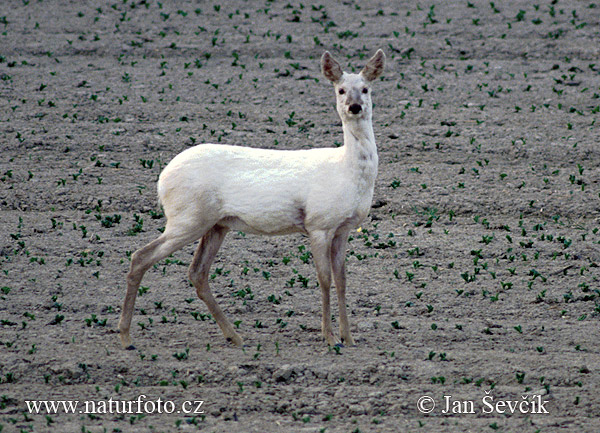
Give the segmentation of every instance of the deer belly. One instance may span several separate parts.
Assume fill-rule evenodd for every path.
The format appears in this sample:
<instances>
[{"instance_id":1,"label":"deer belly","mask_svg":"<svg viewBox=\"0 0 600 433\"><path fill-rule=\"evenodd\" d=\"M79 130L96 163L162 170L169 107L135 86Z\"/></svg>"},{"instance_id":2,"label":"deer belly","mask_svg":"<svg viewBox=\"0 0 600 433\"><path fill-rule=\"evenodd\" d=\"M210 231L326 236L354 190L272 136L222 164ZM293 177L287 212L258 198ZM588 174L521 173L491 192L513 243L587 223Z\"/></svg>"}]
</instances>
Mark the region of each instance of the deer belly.
<instances>
[{"instance_id":1,"label":"deer belly","mask_svg":"<svg viewBox=\"0 0 600 433\"><path fill-rule=\"evenodd\" d=\"M264 235L284 235L294 233L306 233L306 229L304 225L305 215L303 208L299 207L291 207L293 208L270 209L260 208L258 212L236 212L236 215L226 216L219 221L220 225L227 227L233 230L241 231L246 233Z\"/></svg>"}]
</instances>

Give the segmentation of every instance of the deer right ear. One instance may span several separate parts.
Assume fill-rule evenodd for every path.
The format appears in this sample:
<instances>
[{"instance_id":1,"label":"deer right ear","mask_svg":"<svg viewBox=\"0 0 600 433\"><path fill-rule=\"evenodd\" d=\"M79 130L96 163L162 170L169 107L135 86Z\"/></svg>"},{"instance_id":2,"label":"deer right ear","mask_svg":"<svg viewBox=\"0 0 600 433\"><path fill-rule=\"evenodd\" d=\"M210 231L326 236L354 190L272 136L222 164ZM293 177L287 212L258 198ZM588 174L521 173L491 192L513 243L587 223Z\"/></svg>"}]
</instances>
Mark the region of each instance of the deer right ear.
<instances>
[{"instance_id":1,"label":"deer right ear","mask_svg":"<svg viewBox=\"0 0 600 433\"><path fill-rule=\"evenodd\" d=\"M321 70L324 76L330 81L335 84L342 78L343 72L339 64L331 55L327 50L321 57Z\"/></svg>"}]
</instances>

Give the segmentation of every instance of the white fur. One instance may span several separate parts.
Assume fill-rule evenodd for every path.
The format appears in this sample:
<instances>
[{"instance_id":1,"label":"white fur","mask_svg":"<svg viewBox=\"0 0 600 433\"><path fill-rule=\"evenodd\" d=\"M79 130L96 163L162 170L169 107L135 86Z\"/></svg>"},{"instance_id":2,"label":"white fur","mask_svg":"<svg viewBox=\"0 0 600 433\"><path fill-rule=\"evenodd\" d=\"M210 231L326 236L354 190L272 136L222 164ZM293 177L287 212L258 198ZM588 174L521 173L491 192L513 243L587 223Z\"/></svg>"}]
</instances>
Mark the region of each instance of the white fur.
<instances>
[{"instance_id":1,"label":"white fur","mask_svg":"<svg viewBox=\"0 0 600 433\"><path fill-rule=\"evenodd\" d=\"M382 73L385 56L380 49L359 75L343 73L337 62L326 52L322 59L322 71L335 87L338 113L343 123L344 143L343 147L290 151L261 149L217 144L202 144L183 151L168 164L159 177L158 194L168 222L162 236L133 255L128 280L128 289L120 323L121 338L124 346L130 346L129 329L136 293L144 273L150 266L188 243L203 238L190 269L190 277L196 286L198 294L206 303L227 338L237 344L242 342L210 295L207 277L208 269L227 231L231 229L262 235L280 235L299 232L309 235L320 286L323 292L323 335L330 345L341 341L332 334L329 307L329 290L332 270L339 299L341 339L352 344L345 309L345 247L349 231L357 226L367 215L371 205L378 162L377 152L372 126L372 107L369 84Z\"/></svg>"},{"instance_id":2,"label":"white fur","mask_svg":"<svg viewBox=\"0 0 600 433\"><path fill-rule=\"evenodd\" d=\"M299 151L281 151L212 144L203 144L189 149L178 155L164 170L159 178L158 191L168 219L176 219L186 226L191 225L202 218L209 208L213 219L233 229L257 234L274 235L309 231L314 228L335 229L342 221L355 215L363 219L370 205L376 171L376 160L372 160L369 169L361 172L355 159L348 157L348 147L303 150ZM199 196L204 190L211 193Z\"/></svg>"}]
</instances>

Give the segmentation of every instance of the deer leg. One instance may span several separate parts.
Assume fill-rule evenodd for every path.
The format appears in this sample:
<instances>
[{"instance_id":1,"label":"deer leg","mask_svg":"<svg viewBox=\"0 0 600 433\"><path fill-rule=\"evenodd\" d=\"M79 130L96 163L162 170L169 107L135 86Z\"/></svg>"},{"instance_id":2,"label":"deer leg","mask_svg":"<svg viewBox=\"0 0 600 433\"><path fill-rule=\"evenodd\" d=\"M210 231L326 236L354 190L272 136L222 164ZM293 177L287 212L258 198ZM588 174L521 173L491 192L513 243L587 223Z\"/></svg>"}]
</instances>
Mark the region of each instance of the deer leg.
<instances>
[{"instance_id":1,"label":"deer leg","mask_svg":"<svg viewBox=\"0 0 600 433\"><path fill-rule=\"evenodd\" d=\"M127 289L121 313L119 324L120 337L123 348L130 350L134 349L130 335L130 328L136 297L140 283L146 271L153 265L181 248L185 245L194 241L199 237L197 230L189 232L185 232L178 230L169 230L169 223L160 237L138 250L132 255L130 268L127 278Z\"/></svg>"},{"instance_id":2,"label":"deer leg","mask_svg":"<svg viewBox=\"0 0 600 433\"><path fill-rule=\"evenodd\" d=\"M340 320L340 335L342 342L348 345L354 345L354 341L350 333L349 323L347 315L346 304L346 280L345 263L347 239L349 234L348 230L344 229L336 233L332 242L331 251L331 259L333 275L337 294Z\"/></svg>"},{"instance_id":3,"label":"deer leg","mask_svg":"<svg viewBox=\"0 0 600 433\"><path fill-rule=\"evenodd\" d=\"M342 342L334 334L332 328L330 301L331 271L331 257L330 253L331 243L331 236L328 232L322 231L316 231L309 234L311 245L311 249L317 272L318 281L321 289L322 299L322 334L327 343L332 346L338 345Z\"/></svg>"},{"instance_id":4,"label":"deer leg","mask_svg":"<svg viewBox=\"0 0 600 433\"><path fill-rule=\"evenodd\" d=\"M242 340L226 317L214 298L210 289L208 281L209 271L217 253L229 229L215 224L202 238L200 244L196 250L193 260L190 266L188 275L195 287L198 296L206 305L210 313L221 329L226 339L239 347L243 344Z\"/></svg>"}]
</instances>

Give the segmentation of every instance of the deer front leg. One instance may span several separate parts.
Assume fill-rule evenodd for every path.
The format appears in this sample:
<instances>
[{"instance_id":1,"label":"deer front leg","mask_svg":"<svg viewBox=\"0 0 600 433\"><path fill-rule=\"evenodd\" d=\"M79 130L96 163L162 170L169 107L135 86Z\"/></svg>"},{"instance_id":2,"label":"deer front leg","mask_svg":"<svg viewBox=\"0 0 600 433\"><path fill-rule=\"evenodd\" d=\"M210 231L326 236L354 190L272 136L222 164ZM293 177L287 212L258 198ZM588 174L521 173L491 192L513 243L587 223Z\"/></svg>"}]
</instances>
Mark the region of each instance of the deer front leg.
<instances>
[{"instance_id":1,"label":"deer front leg","mask_svg":"<svg viewBox=\"0 0 600 433\"><path fill-rule=\"evenodd\" d=\"M354 341L350 333L349 323L346 308L346 282L345 263L347 239L349 234L348 230L343 230L337 232L332 242L331 251L331 260L334 280L337 293L340 322L340 336L343 343L347 345L355 345Z\"/></svg>"},{"instance_id":2,"label":"deer front leg","mask_svg":"<svg viewBox=\"0 0 600 433\"><path fill-rule=\"evenodd\" d=\"M331 274L331 234L324 231L317 231L309 234L311 245L311 249L316 268L318 280L322 295L322 333L323 337L330 346L341 345L340 339L333 333L331 317L330 298Z\"/></svg>"}]
</instances>

